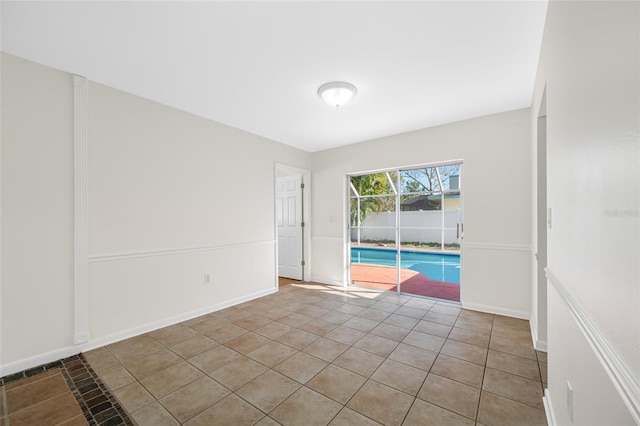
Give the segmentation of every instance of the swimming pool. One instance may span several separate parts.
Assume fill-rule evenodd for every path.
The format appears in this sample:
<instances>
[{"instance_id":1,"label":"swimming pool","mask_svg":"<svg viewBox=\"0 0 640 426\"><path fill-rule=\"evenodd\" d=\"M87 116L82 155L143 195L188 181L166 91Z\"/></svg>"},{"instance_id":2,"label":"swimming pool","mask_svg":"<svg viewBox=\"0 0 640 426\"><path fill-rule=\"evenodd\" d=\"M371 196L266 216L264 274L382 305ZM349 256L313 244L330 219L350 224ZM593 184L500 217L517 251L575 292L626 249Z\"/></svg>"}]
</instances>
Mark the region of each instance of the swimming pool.
<instances>
[{"instance_id":1,"label":"swimming pool","mask_svg":"<svg viewBox=\"0 0 640 426\"><path fill-rule=\"evenodd\" d=\"M405 250L401 250L401 259L400 268L410 269L423 274L433 280L442 281L459 284L460 282L460 255L456 253L435 253ZM374 264L388 266L397 266L395 249L385 249L371 248L351 247L351 263Z\"/></svg>"}]
</instances>

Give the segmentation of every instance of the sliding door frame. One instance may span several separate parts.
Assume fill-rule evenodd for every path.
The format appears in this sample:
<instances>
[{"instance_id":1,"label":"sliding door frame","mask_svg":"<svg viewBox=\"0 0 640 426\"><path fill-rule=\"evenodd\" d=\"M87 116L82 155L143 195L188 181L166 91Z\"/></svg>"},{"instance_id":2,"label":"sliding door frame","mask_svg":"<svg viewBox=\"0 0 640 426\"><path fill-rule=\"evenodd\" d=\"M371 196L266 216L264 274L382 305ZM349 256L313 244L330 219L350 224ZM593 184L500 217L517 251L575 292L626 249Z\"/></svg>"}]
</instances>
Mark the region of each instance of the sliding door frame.
<instances>
[{"instance_id":1,"label":"sliding door frame","mask_svg":"<svg viewBox=\"0 0 640 426\"><path fill-rule=\"evenodd\" d=\"M402 171L425 168L435 168L439 175L438 166L459 165L460 169L459 176L460 212L459 222L457 228L457 233L460 245L460 295L462 300L463 276L462 278L463 246L464 201L463 192L463 159L446 161L388 168L349 173L345 174L346 199L345 210L346 230L345 239L346 263L345 267L346 277L346 286L353 285L352 274L351 250L352 246L351 235L351 193L356 192L351 181L352 177L376 174L387 174L389 181L392 185L395 199L395 219L396 277L396 290L398 294L402 293L401 282L401 252L402 248L401 231L401 200L402 193L400 189ZM441 199L442 219L441 244L444 248L444 200L445 192L441 187ZM391 179L390 172L396 172L396 180ZM361 231L361 225L358 214L358 227Z\"/></svg>"}]
</instances>

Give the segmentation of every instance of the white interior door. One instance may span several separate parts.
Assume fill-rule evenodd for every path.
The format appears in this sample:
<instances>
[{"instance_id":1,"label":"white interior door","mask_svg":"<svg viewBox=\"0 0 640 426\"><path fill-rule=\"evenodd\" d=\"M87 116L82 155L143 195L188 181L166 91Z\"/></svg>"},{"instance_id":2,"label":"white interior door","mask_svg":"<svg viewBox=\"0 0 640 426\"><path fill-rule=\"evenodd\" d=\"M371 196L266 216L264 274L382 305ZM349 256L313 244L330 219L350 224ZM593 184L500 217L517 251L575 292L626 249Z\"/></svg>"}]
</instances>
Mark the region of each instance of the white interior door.
<instances>
[{"instance_id":1,"label":"white interior door","mask_svg":"<svg viewBox=\"0 0 640 426\"><path fill-rule=\"evenodd\" d=\"M292 176L278 177L276 180L276 215L278 235L278 276L283 277L301 280L303 275L303 251L302 236L303 231L302 224L303 220L302 203L302 175Z\"/></svg>"}]
</instances>

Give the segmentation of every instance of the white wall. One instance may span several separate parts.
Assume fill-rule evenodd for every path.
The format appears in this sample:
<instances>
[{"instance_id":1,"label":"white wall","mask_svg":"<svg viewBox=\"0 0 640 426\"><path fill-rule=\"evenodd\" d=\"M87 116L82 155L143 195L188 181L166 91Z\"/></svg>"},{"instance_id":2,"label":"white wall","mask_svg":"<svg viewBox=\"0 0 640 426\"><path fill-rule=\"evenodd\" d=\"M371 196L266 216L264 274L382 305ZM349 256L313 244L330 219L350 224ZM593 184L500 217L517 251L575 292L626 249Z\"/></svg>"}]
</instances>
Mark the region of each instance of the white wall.
<instances>
[{"instance_id":1,"label":"white wall","mask_svg":"<svg viewBox=\"0 0 640 426\"><path fill-rule=\"evenodd\" d=\"M309 169L311 154L91 82L88 90L89 180L89 344L73 347L73 203L73 76L3 54L2 139L2 268L2 375L17 371L93 346L99 345L276 290L274 204L274 178L276 162ZM204 286L204 273L211 274L213 285Z\"/></svg>"},{"instance_id":2,"label":"white wall","mask_svg":"<svg viewBox=\"0 0 640 426\"><path fill-rule=\"evenodd\" d=\"M4 364L68 346L72 340L73 326L73 123L73 88L71 75L30 63L15 57L2 54L2 154L1 158L2 234L2 304L0 309L2 350L0 362Z\"/></svg>"},{"instance_id":3,"label":"white wall","mask_svg":"<svg viewBox=\"0 0 640 426\"><path fill-rule=\"evenodd\" d=\"M557 424L571 424L565 403L567 380L574 386L574 424L640 424L640 223L640 149L638 123L640 112L639 59L640 47L639 18L639 2L553 2L549 7L533 105L539 105L546 84L548 192L547 204L552 210L552 228L548 230L548 331L549 381L547 397ZM531 118L533 124L537 118L535 110Z\"/></svg>"},{"instance_id":4,"label":"white wall","mask_svg":"<svg viewBox=\"0 0 640 426\"><path fill-rule=\"evenodd\" d=\"M345 242L346 226L346 175L351 173L463 159L462 184L462 201L464 205L465 236L462 257L462 303L466 307L529 318L531 304L530 285L530 259L531 199L529 142L530 138L529 108L469 120L316 153L312 157L314 186L312 234L313 250L313 279L323 282L341 284L347 281Z\"/></svg>"},{"instance_id":5,"label":"white wall","mask_svg":"<svg viewBox=\"0 0 640 426\"><path fill-rule=\"evenodd\" d=\"M276 161L308 168L309 154L139 98L93 83L89 88L90 169L90 242L91 306L103 306L91 313L93 336L99 337L227 301L275 288L274 177ZM124 303L131 307L116 322L112 320L112 307ZM212 274L213 285L203 286L204 273ZM152 306L140 312L135 307L152 301ZM155 251L177 251L169 255L155 256ZM135 252L137 258L111 256ZM205 247L204 251L190 252Z\"/></svg>"}]
</instances>

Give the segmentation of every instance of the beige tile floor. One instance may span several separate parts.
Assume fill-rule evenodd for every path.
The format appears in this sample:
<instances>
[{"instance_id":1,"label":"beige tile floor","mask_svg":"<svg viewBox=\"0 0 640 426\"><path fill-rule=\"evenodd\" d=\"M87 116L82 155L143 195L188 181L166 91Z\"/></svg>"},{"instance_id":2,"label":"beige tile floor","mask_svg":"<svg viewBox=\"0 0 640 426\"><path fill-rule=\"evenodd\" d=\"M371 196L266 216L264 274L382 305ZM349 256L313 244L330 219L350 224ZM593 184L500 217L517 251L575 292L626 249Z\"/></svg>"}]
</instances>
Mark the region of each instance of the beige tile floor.
<instances>
[{"instance_id":1,"label":"beige tile floor","mask_svg":"<svg viewBox=\"0 0 640 426\"><path fill-rule=\"evenodd\" d=\"M59 367L35 376L12 382L2 387L2 399L0 403L0 425L36 425L40 424L59 425L87 425L82 409L70 391ZM4 407L6 402L7 407L6 414Z\"/></svg>"},{"instance_id":2,"label":"beige tile floor","mask_svg":"<svg viewBox=\"0 0 640 426\"><path fill-rule=\"evenodd\" d=\"M378 425L546 425L542 400L546 371L546 354L533 350L528 321L464 310L458 305L428 299L362 289L343 290L328 286L292 284L281 288L278 293L110 345L84 354L93 368L136 422L141 425Z\"/></svg>"}]
</instances>

